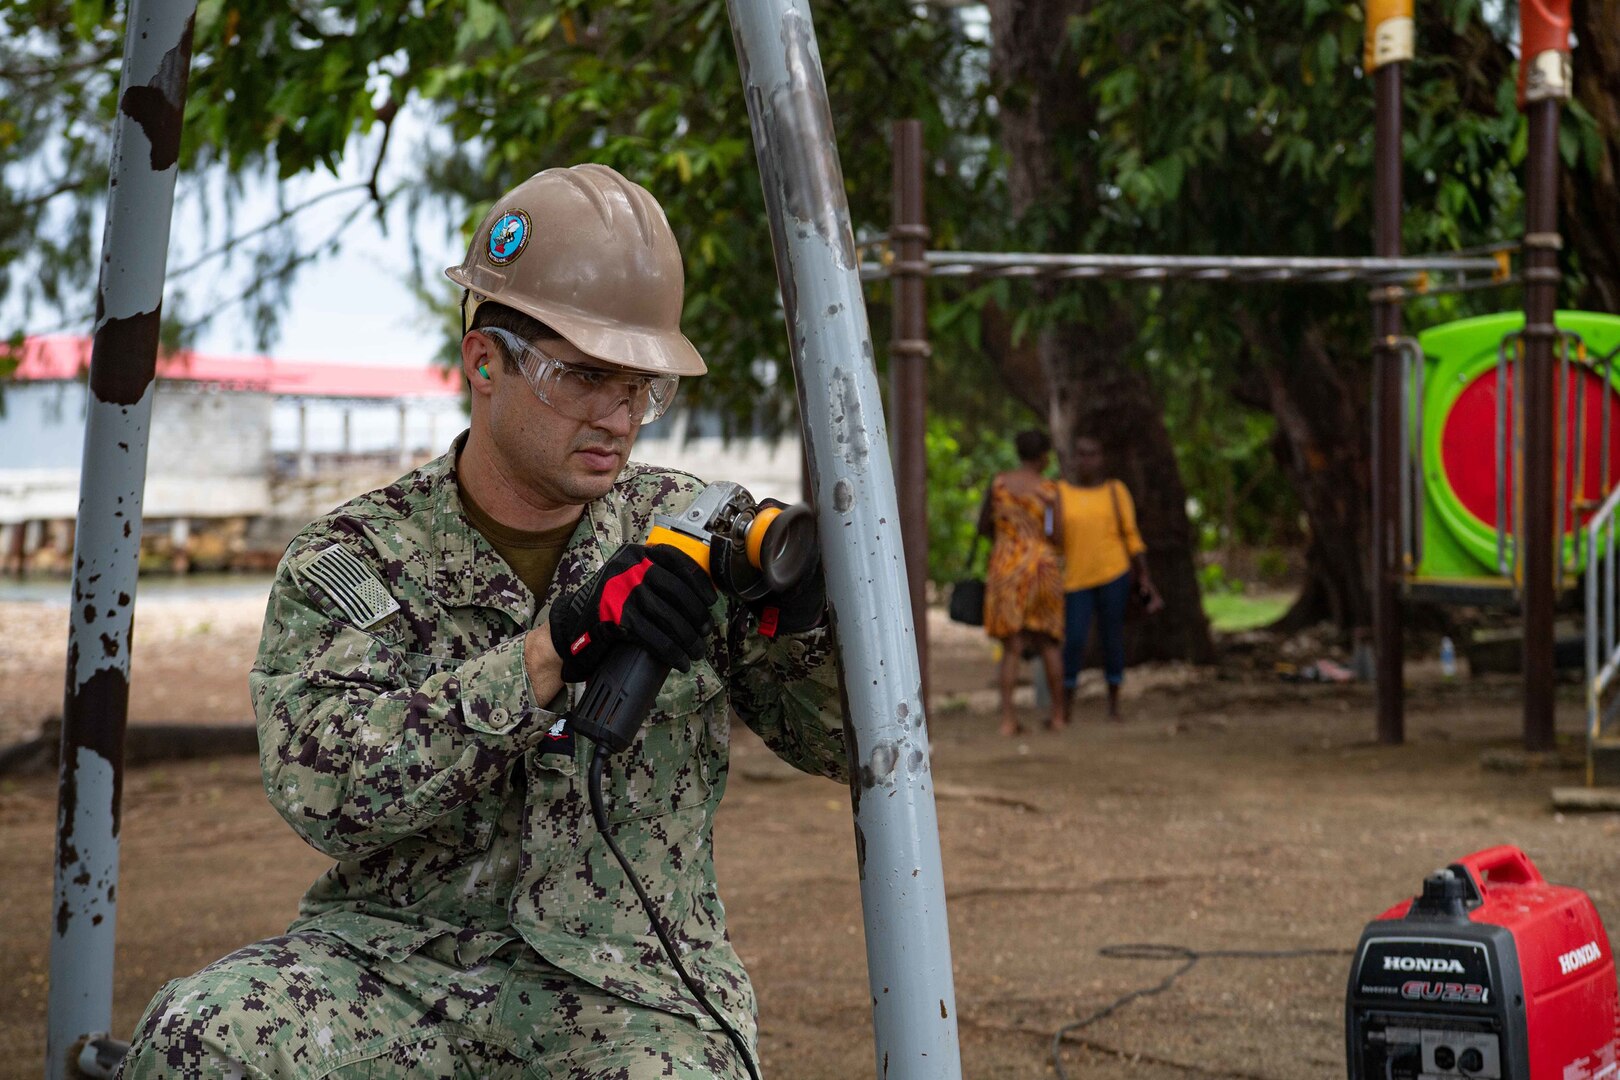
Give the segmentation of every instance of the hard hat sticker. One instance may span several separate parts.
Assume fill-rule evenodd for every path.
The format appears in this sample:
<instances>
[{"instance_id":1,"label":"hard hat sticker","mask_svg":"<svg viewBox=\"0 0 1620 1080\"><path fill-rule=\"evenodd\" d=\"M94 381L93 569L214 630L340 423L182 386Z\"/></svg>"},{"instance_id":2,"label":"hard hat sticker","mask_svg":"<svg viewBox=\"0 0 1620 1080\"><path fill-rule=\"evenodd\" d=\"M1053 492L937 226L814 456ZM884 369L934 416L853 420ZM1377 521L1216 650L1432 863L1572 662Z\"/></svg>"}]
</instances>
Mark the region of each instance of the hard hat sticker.
<instances>
[{"instance_id":1,"label":"hard hat sticker","mask_svg":"<svg viewBox=\"0 0 1620 1080\"><path fill-rule=\"evenodd\" d=\"M488 245L489 260L496 265L505 265L513 261L527 245L531 230L531 223L528 214L520 209L503 214L495 223L491 230Z\"/></svg>"}]
</instances>

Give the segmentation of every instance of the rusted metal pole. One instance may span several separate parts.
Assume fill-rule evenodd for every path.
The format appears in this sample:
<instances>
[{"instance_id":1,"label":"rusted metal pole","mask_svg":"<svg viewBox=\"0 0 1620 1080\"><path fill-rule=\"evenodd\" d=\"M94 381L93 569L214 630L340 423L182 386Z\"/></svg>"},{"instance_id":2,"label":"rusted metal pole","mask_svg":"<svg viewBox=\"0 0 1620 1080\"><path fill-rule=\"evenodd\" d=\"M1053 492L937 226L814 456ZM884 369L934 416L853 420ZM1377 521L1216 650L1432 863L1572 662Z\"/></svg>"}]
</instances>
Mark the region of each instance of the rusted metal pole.
<instances>
[{"instance_id":1,"label":"rusted metal pole","mask_svg":"<svg viewBox=\"0 0 1620 1080\"><path fill-rule=\"evenodd\" d=\"M808 0L728 0L767 209L809 457L829 596L847 696L855 833L874 1019L877 1073L887 1080L956 1080L961 1073L946 907L921 683L894 479L846 195Z\"/></svg>"},{"instance_id":2,"label":"rusted metal pole","mask_svg":"<svg viewBox=\"0 0 1620 1080\"><path fill-rule=\"evenodd\" d=\"M1524 542L1521 589L1523 625L1523 739L1526 750L1545 751L1555 747L1555 665L1554 614L1558 584L1556 549L1561 533L1554 504L1555 473L1555 328L1553 324L1558 282L1557 255L1557 217L1556 202L1558 101L1544 100L1528 104L1529 139L1526 169L1525 328L1520 362L1524 365L1522 406L1518 411L1523 426L1520 480L1524 489L1518 503L1525 518L1519 532Z\"/></svg>"},{"instance_id":3,"label":"rusted metal pole","mask_svg":"<svg viewBox=\"0 0 1620 1080\"><path fill-rule=\"evenodd\" d=\"M924 165L921 121L912 119L896 121L893 126L893 200L890 232L892 293L892 330L890 348L890 414L894 419L894 455L896 462L896 482L925 710L929 703L929 658L926 590L929 554L927 507L926 426L926 379L930 348L927 331L925 252L929 234L925 221Z\"/></svg>"},{"instance_id":4,"label":"rusted metal pole","mask_svg":"<svg viewBox=\"0 0 1620 1080\"><path fill-rule=\"evenodd\" d=\"M131 0L128 11L91 363L74 564L61 750L55 886L51 943L46 1075L51 1080L71 1076L78 1043L110 1029L124 739L143 496L162 295L191 50L195 0Z\"/></svg>"},{"instance_id":5,"label":"rusted metal pole","mask_svg":"<svg viewBox=\"0 0 1620 1080\"><path fill-rule=\"evenodd\" d=\"M1524 679L1523 742L1528 751L1549 751L1556 746L1555 713L1554 613L1558 588L1558 549L1562 536L1561 508L1554 508L1555 474L1555 414L1564 404L1555 400L1555 310L1559 283L1557 193L1558 169L1557 140L1561 103L1570 93L1569 0L1521 0L1521 105L1527 115L1529 140L1526 163L1524 256L1525 322L1522 353L1524 398L1519 413L1523 423L1521 472L1522 552L1523 675Z\"/></svg>"},{"instance_id":6,"label":"rusted metal pole","mask_svg":"<svg viewBox=\"0 0 1620 1080\"><path fill-rule=\"evenodd\" d=\"M1378 742L1391 746L1404 742L1404 641L1402 607L1401 477L1405 464L1401 459L1401 396L1404 392L1401 356L1395 345L1401 334L1403 290L1397 285L1374 289L1372 545L1371 576ZM1366 62L1375 80L1374 236L1375 256L1400 256L1402 212L1402 105L1403 63L1413 56L1412 0L1372 0L1368 10Z\"/></svg>"}]
</instances>

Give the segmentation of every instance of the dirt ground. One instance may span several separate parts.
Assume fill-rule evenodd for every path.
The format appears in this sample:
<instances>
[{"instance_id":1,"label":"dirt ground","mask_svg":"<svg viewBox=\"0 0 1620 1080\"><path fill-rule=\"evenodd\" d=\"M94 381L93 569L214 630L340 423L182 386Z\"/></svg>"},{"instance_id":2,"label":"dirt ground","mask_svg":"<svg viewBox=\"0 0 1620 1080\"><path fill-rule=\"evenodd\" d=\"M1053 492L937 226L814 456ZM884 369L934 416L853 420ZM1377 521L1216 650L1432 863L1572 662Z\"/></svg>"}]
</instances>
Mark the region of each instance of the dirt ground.
<instances>
[{"instance_id":1,"label":"dirt ground","mask_svg":"<svg viewBox=\"0 0 1620 1080\"><path fill-rule=\"evenodd\" d=\"M1406 746L1376 747L1368 688L1286 684L1175 668L1133 672L1125 724L1102 723L1095 687L1082 700L1077 728L1010 740L995 735L989 647L975 630L935 625L932 738L964 1074L978 1079L1050 1077L1052 1032L1172 973L1176 962L1105 959L1102 947L1146 941L1207 950L1345 950L1326 957L1204 960L1165 993L1135 1001L1069 1037L1063 1058L1068 1076L1096 1080L1210 1077L1280 1080L1344 1076L1342 1005L1350 950L1367 920L1417 889L1426 871L1498 842L1522 845L1550 879L1587 888L1610 928L1620 927L1620 815L1555 815L1547 798L1551 785L1578 782L1573 771L1501 772L1481 767L1481 752L1515 745L1518 697L1513 682L1448 682L1414 664ZM861 912L847 792L831 783L791 773L739 726L732 783L718 826L717 861L734 937L760 991L763 1059L775 1078L833 1080L875 1075ZM254 760L246 757L135 768L126 780L114 1027L125 1036L156 988L245 942L280 932L323 860L295 838L264 801ZM55 784L42 778L0 782L0 1077L38 1077L43 1050ZM139 616L132 709L133 722L246 720L245 670L253 650L260 610L250 600L150 603ZM32 731L60 703L66 611L40 604L0 603L0 744ZM1560 699L1559 729L1572 739L1581 724L1575 686Z\"/></svg>"}]
</instances>

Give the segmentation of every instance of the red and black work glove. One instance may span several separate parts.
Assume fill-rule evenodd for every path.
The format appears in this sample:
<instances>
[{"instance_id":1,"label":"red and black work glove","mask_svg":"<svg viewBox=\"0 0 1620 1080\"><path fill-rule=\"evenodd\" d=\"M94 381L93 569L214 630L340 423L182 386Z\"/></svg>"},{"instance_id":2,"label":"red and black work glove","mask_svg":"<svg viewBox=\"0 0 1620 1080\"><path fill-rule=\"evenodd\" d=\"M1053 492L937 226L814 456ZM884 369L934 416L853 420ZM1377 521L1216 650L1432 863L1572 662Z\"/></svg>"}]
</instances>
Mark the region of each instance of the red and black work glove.
<instances>
[{"instance_id":1,"label":"red and black work glove","mask_svg":"<svg viewBox=\"0 0 1620 1080\"><path fill-rule=\"evenodd\" d=\"M562 679L569 684L588 680L616 642L631 641L643 647L657 660L684 673L705 652L705 639L712 626L711 608L718 596L706 573L693 560L672 547L633 544L621 547L587 583L555 605L549 618L553 644L563 662Z\"/></svg>"}]
</instances>

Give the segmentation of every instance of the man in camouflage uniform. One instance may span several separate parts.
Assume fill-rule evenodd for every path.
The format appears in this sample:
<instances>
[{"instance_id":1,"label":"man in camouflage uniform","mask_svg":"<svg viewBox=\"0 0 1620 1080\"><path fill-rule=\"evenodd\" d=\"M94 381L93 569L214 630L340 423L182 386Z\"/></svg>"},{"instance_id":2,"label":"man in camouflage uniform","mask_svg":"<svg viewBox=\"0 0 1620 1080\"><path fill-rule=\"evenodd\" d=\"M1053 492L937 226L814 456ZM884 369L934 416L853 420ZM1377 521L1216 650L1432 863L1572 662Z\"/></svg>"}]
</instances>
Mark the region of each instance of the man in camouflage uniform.
<instances>
[{"instance_id":1,"label":"man in camouflage uniform","mask_svg":"<svg viewBox=\"0 0 1620 1080\"><path fill-rule=\"evenodd\" d=\"M482 223L464 264L446 272L466 289L462 362L472 390L471 427L445 456L318 519L292 542L278 570L250 686L259 724L263 774L271 803L306 841L336 861L307 893L287 935L249 946L163 989L144 1015L122 1076L623 1078L747 1076L744 1061L673 972L630 885L593 822L584 784L591 746L562 719L606 644L635 640L675 667L635 743L606 763L608 821L708 998L753 1047L756 1002L728 938L712 862L711 826L726 783L731 709L793 766L841 779L846 766L819 593L782 600L779 632L768 638L748 606L717 597L702 573L641 546L655 514L678 514L704 487L690 475L625 462L639 425L663 411L678 375L703 373L703 361L678 330L684 280L674 238L653 197L610 169L592 165L542 172L502 198Z\"/></svg>"}]
</instances>

